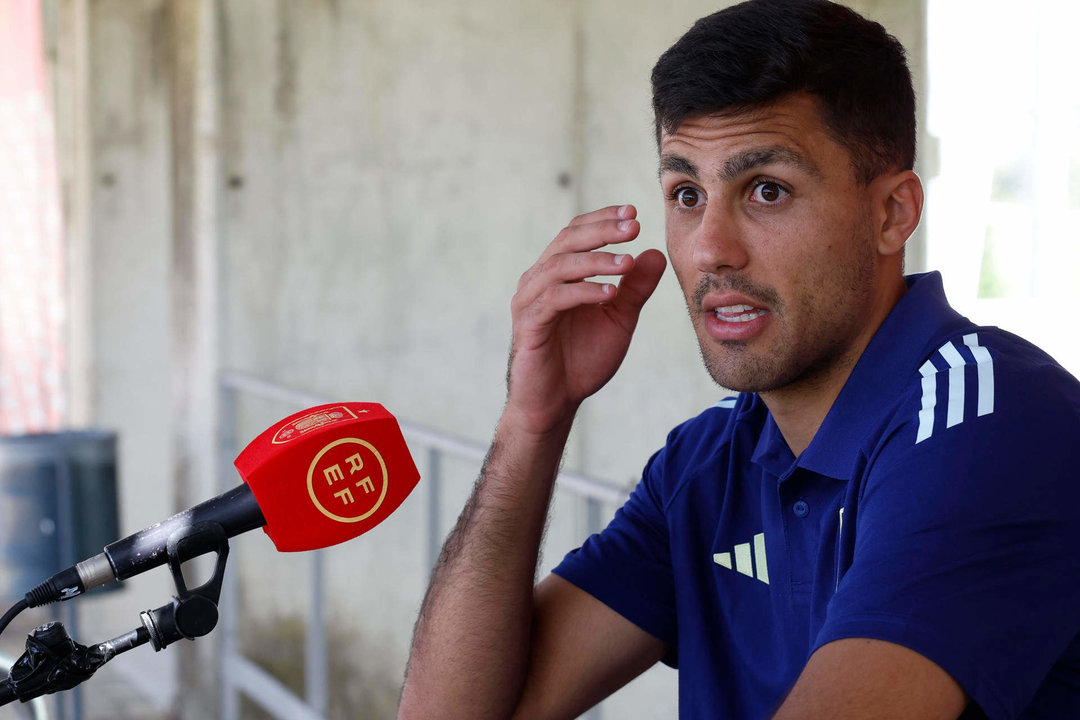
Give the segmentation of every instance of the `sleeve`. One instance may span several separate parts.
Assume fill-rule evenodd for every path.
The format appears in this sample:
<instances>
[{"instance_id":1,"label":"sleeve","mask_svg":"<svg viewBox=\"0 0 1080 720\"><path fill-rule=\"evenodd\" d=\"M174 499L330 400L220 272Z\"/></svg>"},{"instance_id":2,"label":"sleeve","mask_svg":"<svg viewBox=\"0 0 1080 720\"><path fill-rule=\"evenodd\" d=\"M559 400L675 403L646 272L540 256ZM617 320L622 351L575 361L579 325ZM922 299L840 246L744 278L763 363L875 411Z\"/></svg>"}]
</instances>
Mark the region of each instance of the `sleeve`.
<instances>
[{"instance_id":1,"label":"sleeve","mask_svg":"<svg viewBox=\"0 0 1080 720\"><path fill-rule=\"evenodd\" d=\"M654 455L647 464L641 480L629 499L602 532L589 537L581 547L567 554L553 572L592 595L648 633L675 649L677 641L674 581L669 546L669 537L662 494L668 450L664 449Z\"/></svg>"},{"instance_id":2,"label":"sleeve","mask_svg":"<svg viewBox=\"0 0 1080 720\"><path fill-rule=\"evenodd\" d=\"M847 504L856 506L851 564L839 582L813 649L839 638L866 637L899 643L934 661L953 676L990 719L1019 717L1059 658L1080 631L1080 433L1073 380L1069 397L1015 375L998 377L993 410L979 415L970 397L967 412L940 402L937 417L927 417L926 403L913 396L907 422L900 422L879 448L857 497L848 496ZM969 394L979 379L971 377Z\"/></svg>"}]
</instances>

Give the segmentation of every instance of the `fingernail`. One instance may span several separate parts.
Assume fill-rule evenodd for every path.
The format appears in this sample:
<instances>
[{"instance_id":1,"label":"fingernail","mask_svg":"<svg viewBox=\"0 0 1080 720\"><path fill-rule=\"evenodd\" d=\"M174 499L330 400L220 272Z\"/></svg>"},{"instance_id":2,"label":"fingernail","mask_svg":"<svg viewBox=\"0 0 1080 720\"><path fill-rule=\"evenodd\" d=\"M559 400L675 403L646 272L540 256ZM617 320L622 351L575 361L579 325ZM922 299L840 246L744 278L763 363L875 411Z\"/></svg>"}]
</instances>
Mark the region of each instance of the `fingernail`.
<instances>
[{"instance_id":1,"label":"fingernail","mask_svg":"<svg viewBox=\"0 0 1080 720\"><path fill-rule=\"evenodd\" d=\"M628 254L619 254L614 257L614 264L621 266L629 256Z\"/></svg>"},{"instance_id":2,"label":"fingernail","mask_svg":"<svg viewBox=\"0 0 1080 720\"><path fill-rule=\"evenodd\" d=\"M617 216L624 218L629 216L632 206L628 204L620 207L617 212Z\"/></svg>"},{"instance_id":3,"label":"fingernail","mask_svg":"<svg viewBox=\"0 0 1080 720\"><path fill-rule=\"evenodd\" d=\"M605 295L611 295L614 293L615 289L614 285L610 284L604 284L602 289Z\"/></svg>"},{"instance_id":4,"label":"fingernail","mask_svg":"<svg viewBox=\"0 0 1080 720\"><path fill-rule=\"evenodd\" d=\"M617 229L620 231L625 231L629 229L633 220L621 220L617 225Z\"/></svg>"}]
</instances>

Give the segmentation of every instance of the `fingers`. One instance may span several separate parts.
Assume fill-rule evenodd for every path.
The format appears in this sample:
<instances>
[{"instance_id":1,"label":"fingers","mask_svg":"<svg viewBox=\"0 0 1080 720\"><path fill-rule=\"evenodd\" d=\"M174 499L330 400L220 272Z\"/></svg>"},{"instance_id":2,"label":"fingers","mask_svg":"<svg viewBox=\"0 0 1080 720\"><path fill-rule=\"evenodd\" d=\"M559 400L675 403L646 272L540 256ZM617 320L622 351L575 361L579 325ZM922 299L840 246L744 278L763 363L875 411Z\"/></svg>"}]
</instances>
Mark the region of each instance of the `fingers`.
<instances>
[{"instance_id":1,"label":"fingers","mask_svg":"<svg viewBox=\"0 0 1080 720\"><path fill-rule=\"evenodd\" d=\"M619 264L612 269L590 272L582 277L572 274L562 281L554 280L555 271L550 269L549 274L539 273L531 278L515 296L512 302L512 313L520 319L528 318L538 326L543 326L557 319L561 313L580 306L606 304L612 317L628 332L632 332L641 309L656 289L666 267L666 259L659 250L651 249L643 252L636 259L629 255L613 256L607 253L585 253L578 258L609 257ZM608 283L591 282L584 278L597 274L623 275L617 287Z\"/></svg>"},{"instance_id":2,"label":"fingers","mask_svg":"<svg viewBox=\"0 0 1080 720\"><path fill-rule=\"evenodd\" d=\"M615 302L617 312L633 323L641 307L655 289L666 263L662 254L654 250L641 254L642 268L637 268L638 261L628 254L600 251L603 247L630 241L638 235L640 226L636 219L636 210L631 204L608 207L578 216L557 236L534 266L521 276L512 304L512 311L517 316L525 315L542 325L554 320L560 313L582 305ZM588 281L595 276L623 276L618 289L611 284Z\"/></svg>"},{"instance_id":3,"label":"fingers","mask_svg":"<svg viewBox=\"0 0 1080 720\"><path fill-rule=\"evenodd\" d=\"M633 259L628 255L617 255L605 252L589 252L558 255L539 263L524 274L519 283L519 288L512 301L512 311L517 314L530 309L540 311L538 319L542 322L560 312L578 305L605 302L615 294L615 286L606 283L588 282L587 278L599 275L620 275L628 271L632 265Z\"/></svg>"},{"instance_id":4,"label":"fingers","mask_svg":"<svg viewBox=\"0 0 1080 720\"><path fill-rule=\"evenodd\" d=\"M556 254L570 252L585 252L597 249L605 245L626 242L636 238L640 230L640 225L636 219L636 209L633 205L612 206L581 215L573 219L545 250L539 260L543 261Z\"/></svg>"},{"instance_id":5,"label":"fingers","mask_svg":"<svg viewBox=\"0 0 1080 720\"><path fill-rule=\"evenodd\" d=\"M643 252L636 258L630 271L623 276L611 304L612 310L634 324L640 310L656 289L666 267L666 258L659 250L651 249Z\"/></svg>"},{"instance_id":6,"label":"fingers","mask_svg":"<svg viewBox=\"0 0 1080 720\"><path fill-rule=\"evenodd\" d=\"M526 291L529 286L540 282L544 284L577 282L596 275L620 275L630 270L630 256L626 254L617 254L609 252L594 251L558 254L541 260L521 276L518 286L519 293Z\"/></svg>"},{"instance_id":7,"label":"fingers","mask_svg":"<svg viewBox=\"0 0 1080 720\"><path fill-rule=\"evenodd\" d=\"M595 251L606 246L627 242L635 238L640 231L640 225L634 217L637 211L632 204L608 207L578 216L568 224L545 250L537 262L521 276L518 285L518 292L526 302L532 301L541 289L553 283L579 282L596 275L620 275L630 269L628 265L623 265L626 255Z\"/></svg>"},{"instance_id":8,"label":"fingers","mask_svg":"<svg viewBox=\"0 0 1080 720\"><path fill-rule=\"evenodd\" d=\"M528 327L542 327L553 321L563 312L585 305L595 305L612 299L616 292L615 286L606 283L586 282L553 285L545 288L533 298L526 301L516 297L513 309L515 316L520 319L528 319Z\"/></svg>"},{"instance_id":9,"label":"fingers","mask_svg":"<svg viewBox=\"0 0 1080 720\"><path fill-rule=\"evenodd\" d=\"M580 215L571 220L568 226L573 226L595 222L603 220L609 220L632 219L636 217L636 208L631 204L610 206Z\"/></svg>"}]
</instances>

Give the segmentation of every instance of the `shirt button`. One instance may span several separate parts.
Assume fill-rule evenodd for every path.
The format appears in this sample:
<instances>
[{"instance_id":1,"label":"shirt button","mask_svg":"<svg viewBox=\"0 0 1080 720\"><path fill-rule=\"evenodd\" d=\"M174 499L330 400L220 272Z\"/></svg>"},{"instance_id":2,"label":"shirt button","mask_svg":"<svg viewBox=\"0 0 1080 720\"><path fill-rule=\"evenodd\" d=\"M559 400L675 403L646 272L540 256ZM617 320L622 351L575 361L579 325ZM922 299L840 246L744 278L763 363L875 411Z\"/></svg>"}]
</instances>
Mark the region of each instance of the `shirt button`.
<instances>
[{"instance_id":1,"label":"shirt button","mask_svg":"<svg viewBox=\"0 0 1080 720\"><path fill-rule=\"evenodd\" d=\"M810 509L808 503L800 499L793 504L793 511L796 516L800 518L805 518L809 513Z\"/></svg>"}]
</instances>

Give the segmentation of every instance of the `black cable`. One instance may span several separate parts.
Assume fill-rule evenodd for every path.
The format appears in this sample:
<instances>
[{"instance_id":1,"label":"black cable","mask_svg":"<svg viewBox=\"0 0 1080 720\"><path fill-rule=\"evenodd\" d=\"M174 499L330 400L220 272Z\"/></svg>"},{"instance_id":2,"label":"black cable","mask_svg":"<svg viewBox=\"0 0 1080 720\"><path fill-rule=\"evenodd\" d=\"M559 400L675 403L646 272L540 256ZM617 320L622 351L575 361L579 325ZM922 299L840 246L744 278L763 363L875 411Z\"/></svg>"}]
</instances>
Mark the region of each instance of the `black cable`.
<instances>
[{"instance_id":1,"label":"black cable","mask_svg":"<svg viewBox=\"0 0 1080 720\"><path fill-rule=\"evenodd\" d=\"M28 607L28 604L25 598L20 600L0 618L0 634L16 616Z\"/></svg>"}]
</instances>

